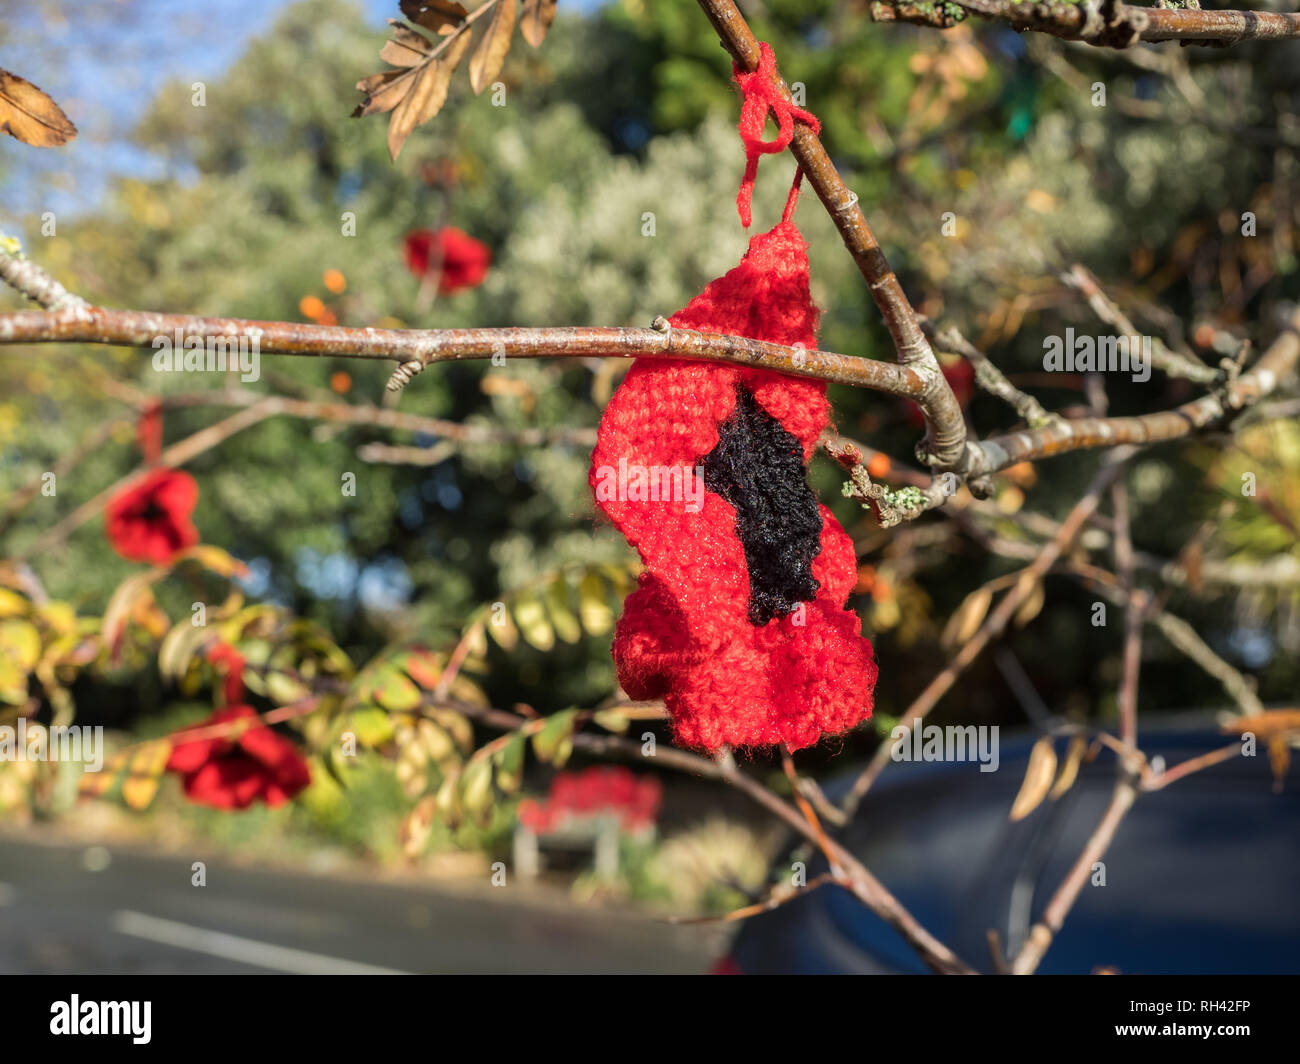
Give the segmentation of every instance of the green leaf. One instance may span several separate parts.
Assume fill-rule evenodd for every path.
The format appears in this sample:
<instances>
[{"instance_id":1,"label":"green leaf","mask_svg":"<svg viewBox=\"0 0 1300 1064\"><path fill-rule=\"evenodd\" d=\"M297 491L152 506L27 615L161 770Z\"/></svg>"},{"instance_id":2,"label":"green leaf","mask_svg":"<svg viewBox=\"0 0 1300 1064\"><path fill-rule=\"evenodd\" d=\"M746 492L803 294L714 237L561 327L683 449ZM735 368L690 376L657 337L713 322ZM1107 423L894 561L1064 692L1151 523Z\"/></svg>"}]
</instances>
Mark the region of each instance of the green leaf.
<instances>
[{"instance_id":1,"label":"green leaf","mask_svg":"<svg viewBox=\"0 0 1300 1064\"><path fill-rule=\"evenodd\" d=\"M555 638L554 630L547 619L541 599L531 592L525 592L515 603L514 616L525 639L530 645L543 652L548 651L554 646Z\"/></svg>"},{"instance_id":2,"label":"green leaf","mask_svg":"<svg viewBox=\"0 0 1300 1064\"><path fill-rule=\"evenodd\" d=\"M473 749L474 744L473 727L469 720L462 714L451 710L434 708L427 710L427 715L452 736L458 748L467 753Z\"/></svg>"},{"instance_id":3,"label":"green leaf","mask_svg":"<svg viewBox=\"0 0 1300 1064\"><path fill-rule=\"evenodd\" d=\"M25 673L33 669L40 658L41 640L36 627L25 620L11 618L0 622L0 654L6 657L16 668Z\"/></svg>"},{"instance_id":4,"label":"green leaf","mask_svg":"<svg viewBox=\"0 0 1300 1064\"><path fill-rule=\"evenodd\" d=\"M347 729L353 732L361 745L371 749L385 744L393 738L394 728L389 714L378 707L365 707L353 711L349 718Z\"/></svg>"},{"instance_id":5,"label":"green leaf","mask_svg":"<svg viewBox=\"0 0 1300 1064\"><path fill-rule=\"evenodd\" d=\"M518 644L519 632L507 609L503 607L499 611L494 607L486 621L487 630L495 642L508 652L512 652Z\"/></svg>"},{"instance_id":6,"label":"green leaf","mask_svg":"<svg viewBox=\"0 0 1300 1064\"><path fill-rule=\"evenodd\" d=\"M370 689L370 696L386 709L399 712L413 710L421 704L422 697L419 689L408 677L392 666L384 666Z\"/></svg>"},{"instance_id":7,"label":"green leaf","mask_svg":"<svg viewBox=\"0 0 1300 1064\"><path fill-rule=\"evenodd\" d=\"M212 634L206 628L194 625L188 616L175 625L164 638L159 650L158 661L159 672L164 679L177 680L186 673L195 653L201 645Z\"/></svg>"},{"instance_id":8,"label":"green leaf","mask_svg":"<svg viewBox=\"0 0 1300 1064\"><path fill-rule=\"evenodd\" d=\"M614 613L610 607L605 583L596 570L590 570L582 578L578 586L580 618L583 626L588 633L598 636L606 634L613 627Z\"/></svg>"},{"instance_id":9,"label":"green leaf","mask_svg":"<svg viewBox=\"0 0 1300 1064\"><path fill-rule=\"evenodd\" d=\"M20 616L27 613L30 605L27 599L13 591L0 587L0 617Z\"/></svg>"},{"instance_id":10,"label":"green leaf","mask_svg":"<svg viewBox=\"0 0 1300 1064\"><path fill-rule=\"evenodd\" d=\"M272 672L267 675L266 680L267 695L275 702L280 705L287 705L303 701L310 696L310 689L301 682L285 673L279 672Z\"/></svg>"},{"instance_id":11,"label":"green leaf","mask_svg":"<svg viewBox=\"0 0 1300 1064\"><path fill-rule=\"evenodd\" d=\"M423 748L435 763L441 763L456 754L456 744L449 732L429 719L422 718L417 722L416 729L419 741Z\"/></svg>"},{"instance_id":12,"label":"green leaf","mask_svg":"<svg viewBox=\"0 0 1300 1064\"><path fill-rule=\"evenodd\" d=\"M543 726L532 738L534 751L539 760L561 767L572 751L572 737L579 710L569 709L551 715Z\"/></svg>"},{"instance_id":13,"label":"green leaf","mask_svg":"<svg viewBox=\"0 0 1300 1064\"><path fill-rule=\"evenodd\" d=\"M521 785L527 744L527 739L522 731L515 731L495 755L497 767L497 785L503 792L512 793L518 790Z\"/></svg>"},{"instance_id":14,"label":"green leaf","mask_svg":"<svg viewBox=\"0 0 1300 1064\"><path fill-rule=\"evenodd\" d=\"M490 759L484 757L476 757L467 763L461 777L460 786L460 803L463 810L473 816L480 816L490 808L492 799L492 790L491 783L492 775Z\"/></svg>"},{"instance_id":15,"label":"green leaf","mask_svg":"<svg viewBox=\"0 0 1300 1064\"><path fill-rule=\"evenodd\" d=\"M582 635L582 629L572 609L570 588L565 576L561 574L551 581L546 590L546 603L550 619L556 633L563 642L572 644L578 642Z\"/></svg>"},{"instance_id":16,"label":"green leaf","mask_svg":"<svg viewBox=\"0 0 1300 1064\"><path fill-rule=\"evenodd\" d=\"M593 719L597 725L611 732L622 733L626 732L630 724L630 719L618 710L603 710L595 713Z\"/></svg>"}]
</instances>

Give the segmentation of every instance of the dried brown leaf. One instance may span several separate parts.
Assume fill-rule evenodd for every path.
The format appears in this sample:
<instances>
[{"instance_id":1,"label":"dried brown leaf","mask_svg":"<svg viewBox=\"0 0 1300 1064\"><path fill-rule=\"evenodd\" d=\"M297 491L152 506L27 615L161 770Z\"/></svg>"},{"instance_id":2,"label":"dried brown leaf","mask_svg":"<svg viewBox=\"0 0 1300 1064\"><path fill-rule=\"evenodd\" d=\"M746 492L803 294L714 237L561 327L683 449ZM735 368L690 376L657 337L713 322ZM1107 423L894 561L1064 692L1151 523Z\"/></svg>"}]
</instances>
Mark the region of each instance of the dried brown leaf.
<instances>
[{"instance_id":1,"label":"dried brown leaf","mask_svg":"<svg viewBox=\"0 0 1300 1064\"><path fill-rule=\"evenodd\" d=\"M1013 623L1015 627L1023 627L1039 614L1045 603L1045 592L1042 580L1035 575L1027 574L1021 578L1021 585L1028 584L1024 593L1025 597L1013 616Z\"/></svg>"},{"instance_id":2,"label":"dried brown leaf","mask_svg":"<svg viewBox=\"0 0 1300 1064\"><path fill-rule=\"evenodd\" d=\"M1065 759L1055 783L1051 790L1050 795L1051 800L1055 801L1065 794L1076 781L1079 769L1087 749L1087 741L1082 734L1076 734L1070 740Z\"/></svg>"},{"instance_id":3,"label":"dried brown leaf","mask_svg":"<svg viewBox=\"0 0 1300 1064\"><path fill-rule=\"evenodd\" d=\"M380 59L396 67L409 68L421 63L431 52L433 45L426 36L400 23L394 23L394 38L386 42L380 53Z\"/></svg>"},{"instance_id":4,"label":"dried brown leaf","mask_svg":"<svg viewBox=\"0 0 1300 1064\"><path fill-rule=\"evenodd\" d=\"M372 114L382 114L393 110L411 89L418 71L412 70L394 70L366 77L357 83L357 90L367 93L367 98L352 111L352 117L361 117Z\"/></svg>"},{"instance_id":5,"label":"dried brown leaf","mask_svg":"<svg viewBox=\"0 0 1300 1064\"><path fill-rule=\"evenodd\" d=\"M521 30L522 34L529 44L535 48L540 46L555 18L557 7L557 0L524 0Z\"/></svg>"},{"instance_id":6,"label":"dried brown leaf","mask_svg":"<svg viewBox=\"0 0 1300 1064\"><path fill-rule=\"evenodd\" d=\"M942 633L940 643L946 649L953 649L965 644L978 630L993 603L993 590L985 585L968 594L949 619Z\"/></svg>"},{"instance_id":7,"label":"dried brown leaf","mask_svg":"<svg viewBox=\"0 0 1300 1064\"><path fill-rule=\"evenodd\" d=\"M476 95L496 78L502 67L511 46L518 10L518 0L498 0L492 19L469 66L471 86Z\"/></svg>"},{"instance_id":8,"label":"dried brown leaf","mask_svg":"<svg viewBox=\"0 0 1300 1064\"><path fill-rule=\"evenodd\" d=\"M415 23L436 32L442 32L455 26L464 21L468 14L467 9L455 0L401 0L400 7L402 14Z\"/></svg>"},{"instance_id":9,"label":"dried brown leaf","mask_svg":"<svg viewBox=\"0 0 1300 1064\"><path fill-rule=\"evenodd\" d=\"M1013 803L1009 818L1013 821L1022 820L1038 807L1049 792L1056 772L1057 758L1051 738L1045 736L1037 741L1032 748L1022 785Z\"/></svg>"},{"instance_id":10,"label":"dried brown leaf","mask_svg":"<svg viewBox=\"0 0 1300 1064\"><path fill-rule=\"evenodd\" d=\"M27 80L0 68L0 130L27 144L38 147L51 147L65 144L77 135L76 127L52 98Z\"/></svg>"},{"instance_id":11,"label":"dried brown leaf","mask_svg":"<svg viewBox=\"0 0 1300 1064\"><path fill-rule=\"evenodd\" d=\"M464 31L452 41L443 53L418 70L414 86L393 112L388 134L388 144L391 157L395 161L406 139L414 129L436 115L445 102L451 77L471 42L471 35Z\"/></svg>"}]
</instances>

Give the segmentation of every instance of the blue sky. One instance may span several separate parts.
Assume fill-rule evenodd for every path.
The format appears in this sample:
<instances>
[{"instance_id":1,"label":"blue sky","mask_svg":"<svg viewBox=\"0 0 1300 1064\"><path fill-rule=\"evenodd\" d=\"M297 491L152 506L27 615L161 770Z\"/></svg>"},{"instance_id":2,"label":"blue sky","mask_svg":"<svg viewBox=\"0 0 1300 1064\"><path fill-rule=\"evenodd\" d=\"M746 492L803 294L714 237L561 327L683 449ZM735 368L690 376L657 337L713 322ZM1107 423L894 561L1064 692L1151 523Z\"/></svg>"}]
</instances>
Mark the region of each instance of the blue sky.
<instances>
[{"instance_id":1,"label":"blue sky","mask_svg":"<svg viewBox=\"0 0 1300 1064\"><path fill-rule=\"evenodd\" d=\"M292 0L152 0L0 0L0 16L6 29L0 37L0 66L26 77L58 100L79 127L79 136L69 147L53 151L32 148L0 136L0 229L16 230L17 216L39 215L44 209L69 214L92 206L115 174L150 174L150 160L127 144L128 132L159 88L170 79L209 80L221 73L240 55L250 37L265 32ZM356 0L376 28L399 13L397 0ZM601 5L603 0L560 0L561 10L585 11Z\"/></svg>"}]
</instances>

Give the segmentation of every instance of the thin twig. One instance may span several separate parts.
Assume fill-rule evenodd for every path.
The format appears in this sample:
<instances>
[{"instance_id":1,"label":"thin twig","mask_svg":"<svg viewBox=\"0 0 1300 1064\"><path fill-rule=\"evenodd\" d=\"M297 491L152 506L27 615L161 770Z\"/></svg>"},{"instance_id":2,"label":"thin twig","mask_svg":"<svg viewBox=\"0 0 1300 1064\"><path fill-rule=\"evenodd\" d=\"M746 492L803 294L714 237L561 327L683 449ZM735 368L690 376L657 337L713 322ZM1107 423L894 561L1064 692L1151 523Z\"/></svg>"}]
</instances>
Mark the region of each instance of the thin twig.
<instances>
[{"instance_id":1,"label":"thin twig","mask_svg":"<svg viewBox=\"0 0 1300 1064\"><path fill-rule=\"evenodd\" d=\"M933 338L940 348L964 358L970 362L975 371L975 382L986 391L1008 403L1031 428L1036 428L1064 420L1057 414L1048 412L1037 399L1015 387L986 355L962 336L956 328L950 328Z\"/></svg>"},{"instance_id":2,"label":"thin twig","mask_svg":"<svg viewBox=\"0 0 1300 1064\"><path fill-rule=\"evenodd\" d=\"M1118 704L1120 738L1129 749L1136 749L1137 723L1137 683L1140 666L1141 638L1146 595L1135 587L1135 570L1132 542L1130 536L1127 487L1121 478L1112 485L1111 492L1115 521L1115 532L1113 546L1117 576L1127 596L1122 662L1122 676Z\"/></svg>"},{"instance_id":3,"label":"thin twig","mask_svg":"<svg viewBox=\"0 0 1300 1064\"><path fill-rule=\"evenodd\" d=\"M684 917L670 917L665 921L671 924L685 926L737 922L770 911L806 895L822 885L833 884L840 884L840 880L832 873L824 873L814 878L801 888L779 892L774 887L764 899L718 916Z\"/></svg>"},{"instance_id":4,"label":"thin twig","mask_svg":"<svg viewBox=\"0 0 1300 1064\"><path fill-rule=\"evenodd\" d=\"M1200 770L1231 760L1241 755L1242 745L1237 742L1186 760L1158 774L1144 778L1141 789L1146 792L1157 791Z\"/></svg>"},{"instance_id":5,"label":"thin twig","mask_svg":"<svg viewBox=\"0 0 1300 1064\"><path fill-rule=\"evenodd\" d=\"M902 936L932 970L944 974L974 974L974 970L925 929L867 869L860 861L835 840L827 839L829 851L846 876L841 884ZM818 840L811 825L796 808L736 766L733 758L723 757L713 760L682 750L660 747L653 756L656 764L693 774L721 780L746 795L808 841L817 844ZM641 763L645 757L641 744L616 736L576 732L573 737L574 747L599 756L617 756ZM501 710L456 702L439 702L440 706L452 708L491 727L512 730L527 722L527 718Z\"/></svg>"},{"instance_id":6,"label":"thin twig","mask_svg":"<svg viewBox=\"0 0 1300 1064\"><path fill-rule=\"evenodd\" d=\"M1099 823L1088 839L1077 860L1048 903L1040 919L1031 929L1028 937L1012 963L1012 972L1017 975L1032 974L1038 966L1092 872L1094 865L1103 857L1119 826L1139 792L1133 774L1124 771L1114 788L1110 802Z\"/></svg>"},{"instance_id":7,"label":"thin twig","mask_svg":"<svg viewBox=\"0 0 1300 1064\"><path fill-rule=\"evenodd\" d=\"M948 664L913 701L900 716L899 725L909 736L913 727L927 714L989 643L1002 634L1037 581L1041 580L1073 542L1085 523L1096 509L1104 492L1133 452L1126 447L1115 451L1062 523L1056 536L1044 546L1035 561L1028 567L972 638L966 642ZM881 743L872 759L855 780L841 806L850 817L891 758L894 741Z\"/></svg>"},{"instance_id":8,"label":"thin twig","mask_svg":"<svg viewBox=\"0 0 1300 1064\"><path fill-rule=\"evenodd\" d=\"M1061 279L1068 285L1083 294L1096 315L1106 324L1110 325L1126 336L1139 336L1139 330L1102 288L1096 277L1081 264L1075 264L1072 269L1061 274ZM1158 337L1152 337L1151 352L1151 365L1170 376L1187 379L1204 384L1214 384L1224 380L1224 373L1189 356L1172 350Z\"/></svg>"},{"instance_id":9,"label":"thin twig","mask_svg":"<svg viewBox=\"0 0 1300 1064\"><path fill-rule=\"evenodd\" d=\"M935 469L953 468L962 458L966 440L966 425L958 403L919 324L918 318L876 239L854 193L849 190L815 131L801 122L796 122L790 149L829 214L860 271L890 333L899 363L918 370L927 384L916 400L925 418L928 434L918 450ZM733 0L698 0L734 63L743 71L752 72L759 66L760 51L757 39ZM789 100L789 88L778 72L773 79L779 92Z\"/></svg>"},{"instance_id":10,"label":"thin twig","mask_svg":"<svg viewBox=\"0 0 1300 1064\"><path fill-rule=\"evenodd\" d=\"M1095 866L1103 857L1119 826L1138 795L1140 779L1147 760L1137 749L1137 708L1145 596L1133 583L1134 568L1129 530L1126 487L1121 480L1111 488L1116 517L1115 552L1121 582L1129 596L1123 647L1121 676L1118 696L1122 750L1116 761L1117 778L1109 805L1073 867L1049 902L1038 922L1034 925L1012 964L1014 974L1032 974L1037 968Z\"/></svg>"}]
</instances>

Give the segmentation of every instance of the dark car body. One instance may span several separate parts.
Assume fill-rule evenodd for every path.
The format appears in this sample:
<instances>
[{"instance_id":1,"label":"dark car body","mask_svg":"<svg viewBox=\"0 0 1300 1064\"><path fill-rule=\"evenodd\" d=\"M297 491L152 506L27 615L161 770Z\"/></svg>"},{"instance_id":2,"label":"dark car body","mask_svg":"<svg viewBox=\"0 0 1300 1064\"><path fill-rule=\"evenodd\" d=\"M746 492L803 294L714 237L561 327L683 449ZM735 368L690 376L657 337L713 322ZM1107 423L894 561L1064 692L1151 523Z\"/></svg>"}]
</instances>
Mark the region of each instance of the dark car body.
<instances>
[{"instance_id":1,"label":"dark car body","mask_svg":"<svg viewBox=\"0 0 1300 1064\"><path fill-rule=\"evenodd\" d=\"M1276 793L1263 743L1254 757L1237 756L1139 797L1121 824L1099 871L1092 873L1039 969L1043 973L1087 973L1101 967L1127 973L1300 973L1300 786L1294 769L1282 793ZM1002 741L998 771L981 773L975 762L889 764L845 831L844 842L926 928L980 970L992 970L987 931L995 928L1008 954L1013 954L1093 832L1113 791L1116 763L1108 751L1083 766L1073 788L1016 823L1007 818L1036 735ZM840 886L824 886L746 922L733 943L730 968L745 973L921 973L927 969L898 935ZM1139 745L1171 766L1231 742L1204 718L1198 727L1143 731ZM787 877L791 861L807 855L809 881L826 867L819 854L792 849L777 864ZM853 774L838 782L843 792Z\"/></svg>"}]
</instances>

